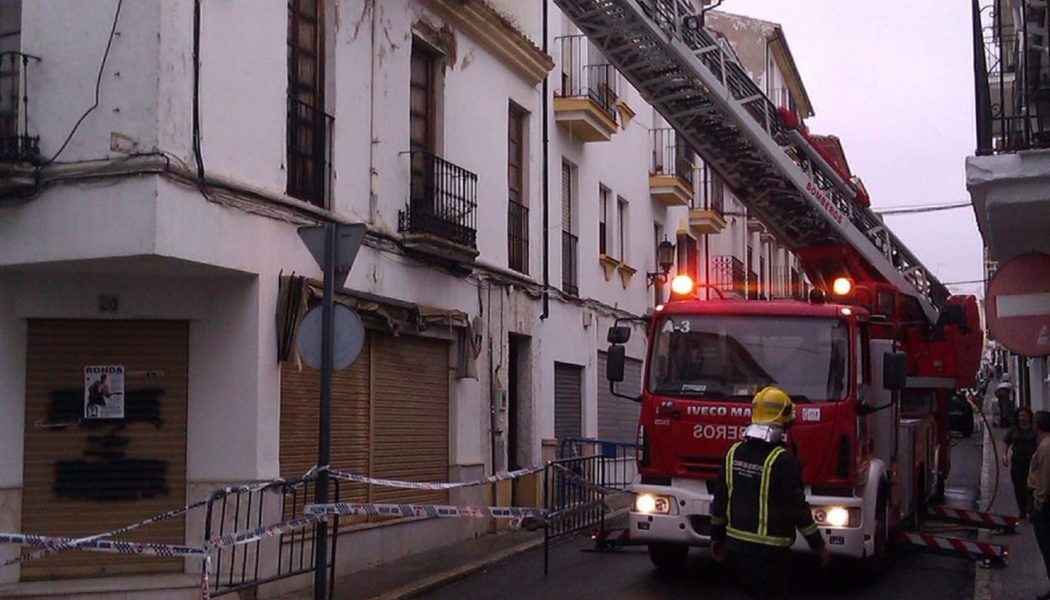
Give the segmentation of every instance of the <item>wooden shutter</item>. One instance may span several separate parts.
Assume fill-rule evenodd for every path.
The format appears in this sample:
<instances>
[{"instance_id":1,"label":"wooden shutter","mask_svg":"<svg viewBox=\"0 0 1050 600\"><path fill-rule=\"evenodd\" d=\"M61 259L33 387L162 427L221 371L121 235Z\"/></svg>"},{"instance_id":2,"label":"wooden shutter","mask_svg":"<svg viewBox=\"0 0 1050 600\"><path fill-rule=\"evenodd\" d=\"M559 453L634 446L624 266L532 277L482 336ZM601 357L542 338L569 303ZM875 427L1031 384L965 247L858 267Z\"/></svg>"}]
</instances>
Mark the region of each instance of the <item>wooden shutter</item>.
<instances>
[{"instance_id":1,"label":"wooden shutter","mask_svg":"<svg viewBox=\"0 0 1050 600\"><path fill-rule=\"evenodd\" d=\"M569 233L573 233L572 210L572 165L567 162L562 162L562 230Z\"/></svg>"},{"instance_id":2,"label":"wooden shutter","mask_svg":"<svg viewBox=\"0 0 1050 600\"><path fill-rule=\"evenodd\" d=\"M555 362L555 437L560 440L570 437L580 437L582 433L582 367Z\"/></svg>"},{"instance_id":3,"label":"wooden shutter","mask_svg":"<svg viewBox=\"0 0 1050 600\"><path fill-rule=\"evenodd\" d=\"M598 352L598 394L597 398L598 438L605 440L635 443L640 411L640 404L630 400L613 396L605 377L607 358L606 352ZM617 384L617 392L626 395L636 395L641 393L642 369L642 361L627 357L625 364L624 381Z\"/></svg>"},{"instance_id":4,"label":"wooden shutter","mask_svg":"<svg viewBox=\"0 0 1050 600\"><path fill-rule=\"evenodd\" d=\"M377 477L402 480L440 482L449 480L449 345L446 341L407 336L396 337L377 333L372 339L374 356L372 373L373 421L373 474ZM370 494L374 502L412 503L448 503L447 491L435 491L374 487Z\"/></svg>"},{"instance_id":5,"label":"wooden shutter","mask_svg":"<svg viewBox=\"0 0 1050 600\"><path fill-rule=\"evenodd\" d=\"M186 504L186 439L188 359L188 323L171 321L113 321L29 320L28 327L22 531L35 534L80 537L115 529ZM22 565L22 580L123 575L183 571L183 559L134 556L68 551ZM125 369L125 420L78 422L83 414L85 366L122 365ZM114 539L185 544L185 519L175 518L140 528Z\"/></svg>"}]
</instances>

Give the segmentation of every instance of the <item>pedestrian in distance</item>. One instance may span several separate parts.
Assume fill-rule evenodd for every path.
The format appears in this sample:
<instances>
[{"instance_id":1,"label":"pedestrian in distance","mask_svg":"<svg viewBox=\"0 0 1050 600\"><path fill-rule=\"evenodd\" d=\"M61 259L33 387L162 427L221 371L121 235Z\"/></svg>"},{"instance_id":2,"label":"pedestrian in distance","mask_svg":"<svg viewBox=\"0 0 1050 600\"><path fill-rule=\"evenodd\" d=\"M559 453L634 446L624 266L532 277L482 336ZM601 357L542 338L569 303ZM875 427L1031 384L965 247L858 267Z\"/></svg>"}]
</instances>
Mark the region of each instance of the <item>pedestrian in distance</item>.
<instances>
[{"instance_id":1,"label":"pedestrian in distance","mask_svg":"<svg viewBox=\"0 0 1050 600\"><path fill-rule=\"evenodd\" d=\"M829 563L831 555L812 517L810 506L806 500L800 461L785 447L785 436L794 420L794 406L788 395L778 387L768 386L753 397L751 423L744 432L744 439L730 447L716 483L711 511L712 537L712 554L716 560L723 561L728 556L735 568L738 582L749 596L759 598L784 598L787 590L787 563L796 528L802 533L811 549L819 554L823 567Z\"/></svg>"},{"instance_id":2,"label":"pedestrian in distance","mask_svg":"<svg viewBox=\"0 0 1050 600\"><path fill-rule=\"evenodd\" d=\"M1044 562L1044 567L1050 580L1050 412L1041 410L1035 413L1033 418L1035 430L1039 440L1038 446L1032 457L1028 480L1028 484L1033 493L1033 508L1031 514L1031 520L1036 539ZM1050 600L1050 590L1036 598L1039 600Z\"/></svg>"},{"instance_id":3,"label":"pedestrian in distance","mask_svg":"<svg viewBox=\"0 0 1050 600\"><path fill-rule=\"evenodd\" d=\"M1022 407L1016 411L1016 421L1014 425L1007 433L1004 439L1006 450L1002 459L1003 465L1009 467L1020 518L1025 519L1029 517L1031 506L1031 494L1028 484L1028 477L1032 456L1035 452L1039 442L1037 434L1032 425L1033 413L1028 407Z\"/></svg>"},{"instance_id":4,"label":"pedestrian in distance","mask_svg":"<svg viewBox=\"0 0 1050 600\"><path fill-rule=\"evenodd\" d=\"M996 387L995 394L999 407L1000 420L999 425L1003 427L1008 427L1013 425L1015 414L1013 401L1012 386L1008 376L1004 375L1003 379Z\"/></svg>"}]
</instances>

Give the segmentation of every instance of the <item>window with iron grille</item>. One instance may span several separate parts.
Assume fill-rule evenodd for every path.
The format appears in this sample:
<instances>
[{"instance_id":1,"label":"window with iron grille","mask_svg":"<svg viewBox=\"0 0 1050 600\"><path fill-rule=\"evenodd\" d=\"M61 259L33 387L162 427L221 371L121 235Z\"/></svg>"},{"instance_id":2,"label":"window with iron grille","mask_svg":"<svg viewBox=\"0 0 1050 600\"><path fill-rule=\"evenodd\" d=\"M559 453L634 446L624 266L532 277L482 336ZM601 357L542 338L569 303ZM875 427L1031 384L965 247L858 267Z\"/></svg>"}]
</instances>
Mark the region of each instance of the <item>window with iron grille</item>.
<instances>
[{"instance_id":1,"label":"window with iron grille","mask_svg":"<svg viewBox=\"0 0 1050 600\"><path fill-rule=\"evenodd\" d=\"M509 268L525 274L529 273L529 213L525 191L525 137L527 118L527 111L510 102L508 118L508 258Z\"/></svg>"},{"instance_id":2,"label":"window with iron grille","mask_svg":"<svg viewBox=\"0 0 1050 600\"><path fill-rule=\"evenodd\" d=\"M574 196L576 167L567 161L563 161L562 166L562 290L568 294L575 296L579 294L578 285L578 239L575 233L574 213L576 209Z\"/></svg>"},{"instance_id":3,"label":"window with iron grille","mask_svg":"<svg viewBox=\"0 0 1050 600\"><path fill-rule=\"evenodd\" d=\"M0 0L0 161L35 162L39 159L39 136L30 136L29 131L28 107L29 99L27 85L31 65L41 58L21 52L21 30L22 0Z\"/></svg>"},{"instance_id":4,"label":"window with iron grille","mask_svg":"<svg viewBox=\"0 0 1050 600\"><path fill-rule=\"evenodd\" d=\"M610 190L603 186L599 186L599 226L598 235L599 255L606 255L610 254L608 245L609 237L608 233L609 225L609 204Z\"/></svg>"},{"instance_id":5,"label":"window with iron grille","mask_svg":"<svg viewBox=\"0 0 1050 600\"><path fill-rule=\"evenodd\" d=\"M332 117L325 113L324 9L322 0L288 0L288 96L287 129L288 194L321 207L327 206Z\"/></svg>"},{"instance_id":6,"label":"window with iron grille","mask_svg":"<svg viewBox=\"0 0 1050 600\"><path fill-rule=\"evenodd\" d=\"M628 238L627 233L629 230L628 222L629 218L629 206L628 201L618 196L617 205L617 248L619 255L618 257L620 261L626 263L628 254Z\"/></svg>"}]
</instances>

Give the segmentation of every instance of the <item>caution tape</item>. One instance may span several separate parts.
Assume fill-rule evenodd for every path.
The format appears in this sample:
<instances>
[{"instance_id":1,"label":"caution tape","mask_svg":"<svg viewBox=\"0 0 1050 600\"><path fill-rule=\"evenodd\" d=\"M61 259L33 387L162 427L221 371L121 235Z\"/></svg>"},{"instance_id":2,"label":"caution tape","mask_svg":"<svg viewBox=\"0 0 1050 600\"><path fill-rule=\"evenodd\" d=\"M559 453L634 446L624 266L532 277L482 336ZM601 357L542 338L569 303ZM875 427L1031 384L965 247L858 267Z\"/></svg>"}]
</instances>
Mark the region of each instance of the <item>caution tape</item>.
<instances>
[{"instance_id":1,"label":"caution tape","mask_svg":"<svg viewBox=\"0 0 1050 600\"><path fill-rule=\"evenodd\" d=\"M216 548L244 544L303 528L324 520L325 516L308 514L307 516L293 518L286 521L258 527L254 529L237 532L215 537L208 541L209 546Z\"/></svg>"},{"instance_id":2,"label":"caution tape","mask_svg":"<svg viewBox=\"0 0 1050 600\"><path fill-rule=\"evenodd\" d=\"M395 480L370 477L362 474L332 469L327 469L331 477L342 480L388 487L425 490L448 490L490 484L522 477L542 471L545 467L532 467L513 471L500 473L480 479L462 482L426 482Z\"/></svg>"},{"instance_id":3,"label":"caution tape","mask_svg":"<svg viewBox=\"0 0 1050 600\"><path fill-rule=\"evenodd\" d=\"M305 507L307 515L349 515L395 517L463 518L493 518L502 519L545 518L548 512L540 508L516 507L403 504L364 503L337 502L324 504L310 504Z\"/></svg>"},{"instance_id":4,"label":"caution tape","mask_svg":"<svg viewBox=\"0 0 1050 600\"><path fill-rule=\"evenodd\" d=\"M80 538L49 538L66 541L51 545L46 545L40 550L10 559L0 564L0 568L10 566L41 558L59 552L81 548L94 542L119 535L147 525L174 518L207 505L209 500L204 499L148 518L138 522L116 529ZM283 483L293 487L301 486L303 482L292 483L287 480L279 478L270 481L229 486L222 489L223 494L244 493L250 493L263 490L270 487L278 487ZM309 469L303 478L313 477L320 469L316 466ZM39 538L44 536L29 535L22 538ZM14 541L4 541L0 538L0 543L23 543ZM18 536L22 534L7 534L11 536Z\"/></svg>"},{"instance_id":5,"label":"caution tape","mask_svg":"<svg viewBox=\"0 0 1050 600\"><path fill-rule=\"evenodd\" d=\"M168 557L176 557L205 556L208 552L202 548L183 545L107 540L93 540L86 542L81 542L76 548L80 550L123 554L150 555ZM76 540L68 538L34 535L0 533L0 543L15 544L48 549L64 545Z\"/></svg>"}]
</instances>

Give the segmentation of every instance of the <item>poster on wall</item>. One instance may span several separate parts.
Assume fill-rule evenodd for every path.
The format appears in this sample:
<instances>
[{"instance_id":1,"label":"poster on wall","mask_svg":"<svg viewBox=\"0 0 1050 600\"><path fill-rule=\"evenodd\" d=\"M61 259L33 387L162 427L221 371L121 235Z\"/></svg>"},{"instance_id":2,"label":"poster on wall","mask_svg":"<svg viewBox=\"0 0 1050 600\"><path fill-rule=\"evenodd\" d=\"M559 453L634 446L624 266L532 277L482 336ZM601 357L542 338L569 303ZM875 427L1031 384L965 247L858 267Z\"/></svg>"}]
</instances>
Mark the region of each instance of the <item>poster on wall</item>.
<instances>
[{"instance_id":1,"label":"poster on wall","mask_svg":"<svg viewBox=\"0 0 1050 600\"><path fill-rule=\"evenodd\" d=\"M85 366L84 371L85 390L84 395L84 419L125 419L124 383L125 371L123 366Z\"/></svg>"}]
</instances>

